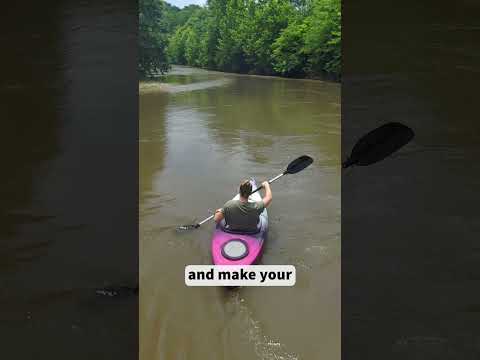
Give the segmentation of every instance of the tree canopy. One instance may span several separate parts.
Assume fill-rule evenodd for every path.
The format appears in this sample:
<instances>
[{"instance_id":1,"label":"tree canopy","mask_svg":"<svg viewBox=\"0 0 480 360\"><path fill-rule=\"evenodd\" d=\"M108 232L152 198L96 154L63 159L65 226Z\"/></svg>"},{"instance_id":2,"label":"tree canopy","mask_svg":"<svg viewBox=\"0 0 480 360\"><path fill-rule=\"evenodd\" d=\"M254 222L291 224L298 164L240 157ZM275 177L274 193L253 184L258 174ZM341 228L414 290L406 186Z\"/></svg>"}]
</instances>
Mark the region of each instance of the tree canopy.
<instances>
[{"instance_id":1,"label":"tree canopy","mask_svg":"<svg viewBox=\"0 0 480 360\"><path fill-rule=\"evenodd\" d=\"M314 77L326 75L340 80L341 68L341 11L340 0L208 0L205 7L191 5L181 9L166 3L162 0L140 0L140 60L139 69L142 74L167 71L169 63L192 66L216 70L246 73L295 77Z\"/></svg>"},{"instance_id":2,"label":"tree canopy","mask_svg":"<svg viewBox=\"0 0 480 360\"><path fill-rule=\"evenodd\" d=\"M154 0L141 0L139 3L139 56L138 71L142 76L151 75L159 71L162 73L169 69L169 65L166 56L166 50L168 42L168 25L166 21L165 13L166 5L164 1Z\"/></svg>"}]
</instances>

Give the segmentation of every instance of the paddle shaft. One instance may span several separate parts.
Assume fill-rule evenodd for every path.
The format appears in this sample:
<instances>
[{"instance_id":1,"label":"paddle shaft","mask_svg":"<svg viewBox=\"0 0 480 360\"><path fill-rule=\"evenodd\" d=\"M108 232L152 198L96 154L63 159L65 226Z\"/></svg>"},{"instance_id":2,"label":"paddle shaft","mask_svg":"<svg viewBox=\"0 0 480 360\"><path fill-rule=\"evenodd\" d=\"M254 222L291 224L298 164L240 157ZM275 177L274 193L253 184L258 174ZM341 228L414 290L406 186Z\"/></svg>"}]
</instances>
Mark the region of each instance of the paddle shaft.
<instances>
[{"instance_id":1,"label":"paddle shaft","mask_svg":"<svg viewBox=\"0 0 480 360\"><path fill-rule=\"evenodd\" d=\"M277 180L282 177L282 176L286 174L285 173L281 173L283 174L280 174L273 178L269 180L268 181L269 184ZM265 186L261 185L260 187L257 187L257 189L253 191L250 195L251 195L256 192L260 190Z\"/></svg>"},{"instance_id":2,"label":"paddle shaft","mask_svg":"<svg viewBox=\"0 0 480 360\"><path fill-rule=\"evenodd\" d=\"M210 216L198 223L197 222L197 227L200 226L205 223L214 218L215 215L214 214ZM269 184L277 180L287 173L284 173L286 172L282 173L269 180L268 181ZM263 185L259 187L250 194L251 195L256 192L263 188Z\"/></svg>"}]
</instances>

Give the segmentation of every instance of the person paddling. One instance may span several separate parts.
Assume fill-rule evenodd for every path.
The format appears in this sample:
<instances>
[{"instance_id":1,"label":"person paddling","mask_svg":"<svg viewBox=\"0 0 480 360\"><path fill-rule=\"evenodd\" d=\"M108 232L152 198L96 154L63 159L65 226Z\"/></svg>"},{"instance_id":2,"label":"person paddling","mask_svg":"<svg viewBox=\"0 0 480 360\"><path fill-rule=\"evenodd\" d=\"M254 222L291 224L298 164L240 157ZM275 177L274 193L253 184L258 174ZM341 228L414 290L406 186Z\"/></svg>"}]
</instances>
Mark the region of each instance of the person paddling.
<instances>
[{"instance_id":1,"label":"person paddling","mask_svg":"<svg viewBox=\"0 0 480 360\"><path fill-rule=\"evenodd\" d=\"M250 180L245 180L240 183L239 192L240 197L239 200L230 200L226 202L222 208L216 210L214 220L217 224L222 223L223 226L222 220L225 220L225 228L232 231L245 232L254 232L258 230L259 217L263 210L269 206L272 200L272 193L268 181L263 182L262 185L265 190L265 196L259 201L255 202L247 201L252 191L252 184Z\"/></svg>"}]
</instances>

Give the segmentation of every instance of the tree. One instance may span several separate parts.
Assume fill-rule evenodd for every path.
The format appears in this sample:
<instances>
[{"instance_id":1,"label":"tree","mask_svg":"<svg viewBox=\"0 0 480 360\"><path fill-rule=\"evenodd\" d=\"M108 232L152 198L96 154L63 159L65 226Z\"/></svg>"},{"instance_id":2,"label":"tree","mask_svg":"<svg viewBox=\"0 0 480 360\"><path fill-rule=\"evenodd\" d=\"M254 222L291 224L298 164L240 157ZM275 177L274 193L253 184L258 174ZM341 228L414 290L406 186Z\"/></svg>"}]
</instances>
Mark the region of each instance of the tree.
<instances>
[{"instance_id":1,"label":"tree","mask_svg":"<svg viewBox=\"0 0 480 360\"><path fill-rule=\"evenodd\" d=\"M312 15L306 19L308 29L305 35L305 46L304 50L308 57L308 65L310 73L318 73L325 72L340 77L341 67L341 19L340 0L314 0Z\"/></svg>"},{"instance_id":2,"label":"tree","mask_svg":"<svg viewBox=\"0 0 480 360\"><path fill-rule=\"evenodd\" d=\"M208 62L207 51L207 43L208 39L207 28L207 13L206 9L199 8L193 13L188 21L182 26L178 28L170 39L167 52L170 61L174 63L179 64L201 67L206 67Z\"/></svg>"},{"instance_id":3,"label":"tree","mask_svg":"<svg viewBox=\"0 0 480 360\"><path fill-rule=\"evenodd\" d=\"M144 73L164 72L168 67L168 62L217 70L237 72L302 77L315 77L325 73L339 79L341 68L341 27L340 0L208 0L206 7L191 5L181 9L165 3L161 0L140 0L140 60L139 69Z\"/></svg>"},{"instance_id":4,"label":"tree","mask_svg":"<svg viewBox=\"0 0 480 360\"><path fill-rule=\"evenodd\" d=\"M221 13L221 17L217 19L218 28L217 49L215 57L215 62L218 68L225 71L242 72L247 70L244 53L242 50L242 38L241 23L246 19L246 9L242 0L229 0L227 1L223 1L224 5Z\"/></svg>"},{"instance_id":5,"label":"tree","mask_svg":"<svg viewBox=\"0 0 480 360\"><path fill-rule=\"evenodd\" d=\"M158 72L163 73L167 71L169 67L166 55L166 51L168 32L168 25L165 20L165 4L163 0L139 0L139 57L138 70L141 76L151 76Z\"/></svg>"},{"instance_id":6,"label":"tree","mask_svg":"<svg viewBox=\"0 0 480 360\"><path fill-rule=\"evenodd\" d=\"M273 64L275 71L283 75L292 76L305 75L308 57L305 51L305 37L308 27L303 20L300 22L293 22L286 28L282 32L272 45L273 53Z\"/></svg>"},{"instance_id":7,"label":"tree","mask_svg":"<svg viewBox=\"0 0 480 360\"><path fill-rule=\"evenodd\" d=\"M246 60L252 67L254 72L262 74L275 74L273 66L274 61L272 45L280 34L282 30L288 26L289 20L295 17L294 7L289 0L273 0L258 2L254 0L248 0L247 14L242 25L242 34L241 38L243 42L242 47L246 56Z\"/></svg>"}]
</instances>

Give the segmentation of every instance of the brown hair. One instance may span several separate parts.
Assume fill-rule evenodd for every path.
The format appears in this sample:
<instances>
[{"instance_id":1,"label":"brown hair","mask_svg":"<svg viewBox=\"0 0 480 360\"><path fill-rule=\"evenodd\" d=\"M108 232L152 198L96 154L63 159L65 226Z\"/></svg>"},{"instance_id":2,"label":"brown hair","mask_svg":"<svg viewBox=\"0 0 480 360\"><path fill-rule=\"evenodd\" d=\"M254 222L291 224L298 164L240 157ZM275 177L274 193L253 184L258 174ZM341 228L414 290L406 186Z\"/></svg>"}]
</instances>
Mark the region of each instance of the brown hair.
<instances>
[{"instance_id":1,"label":"brown hair","mask_svg":"<svg viewBox=\"0 0 480 360\"><path fill-rule=\"evenodd\" d=\"M252 191L252 186L250 182L250 180L245 180L240 183L240 184L239 190L240 196L244 198L248 198Z\"/></svg>"}]
</instances>

